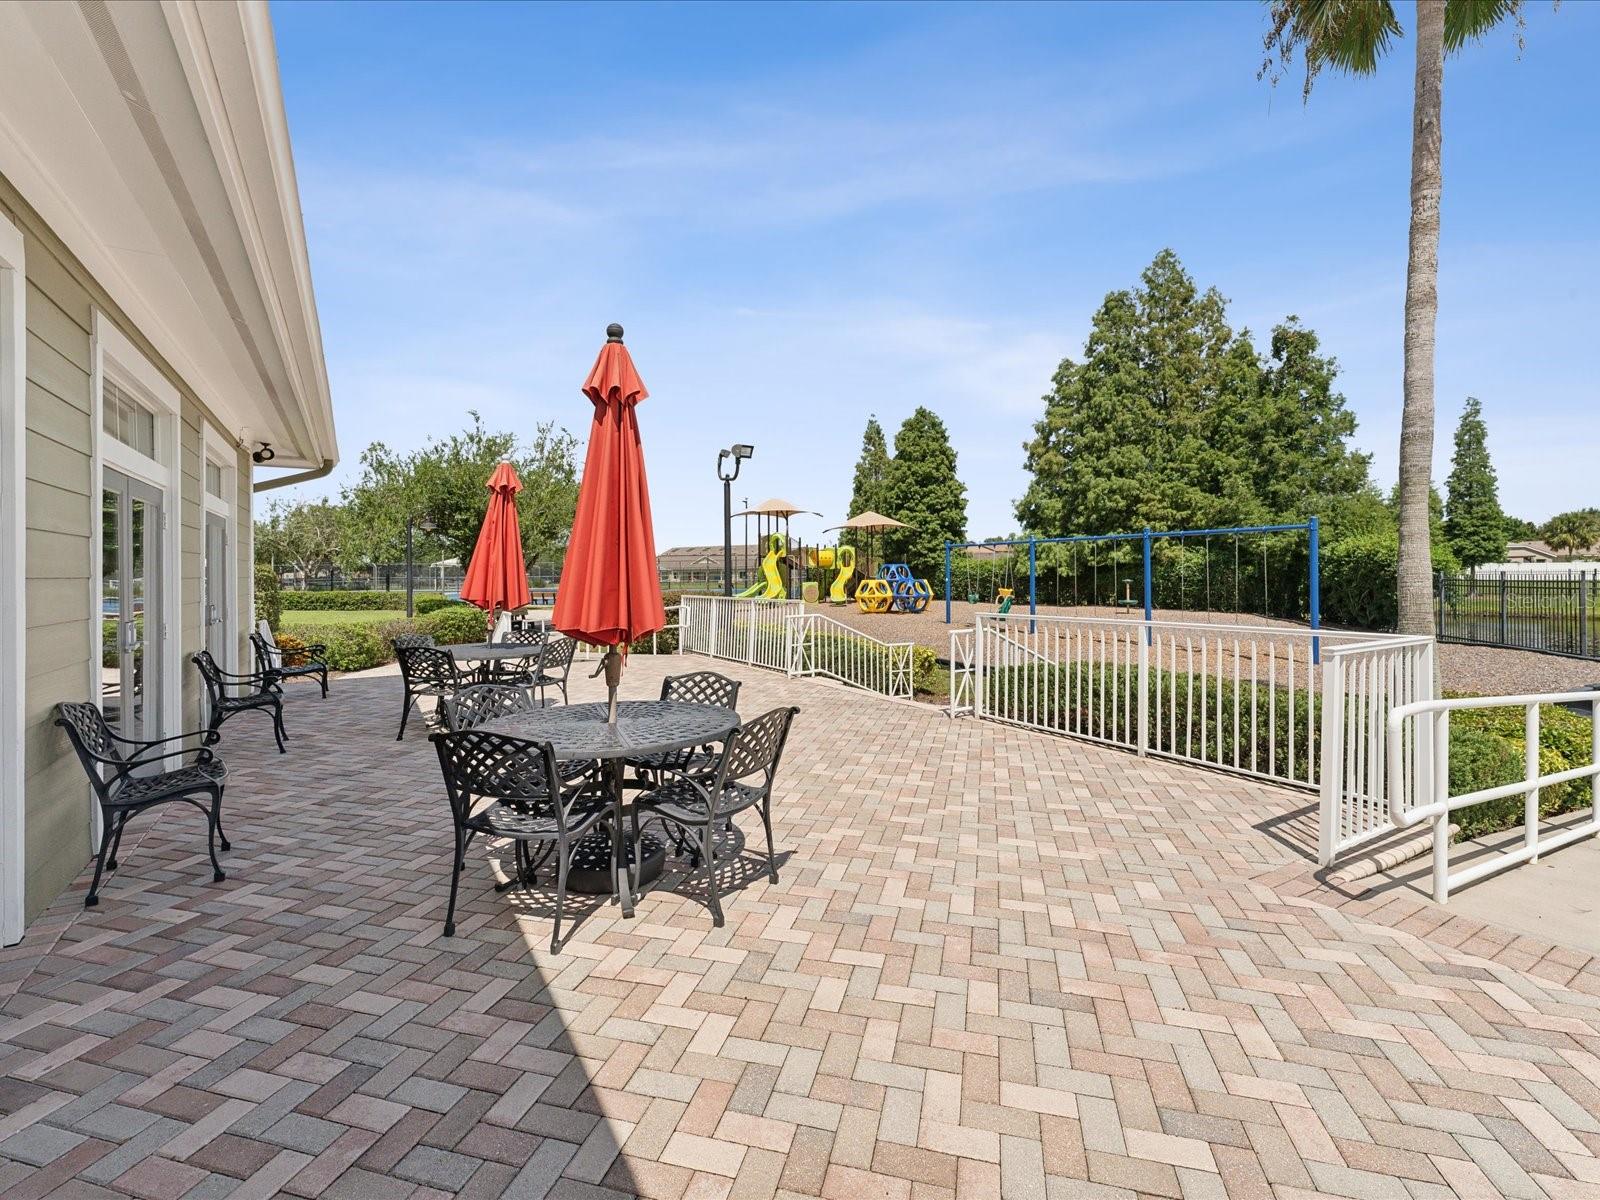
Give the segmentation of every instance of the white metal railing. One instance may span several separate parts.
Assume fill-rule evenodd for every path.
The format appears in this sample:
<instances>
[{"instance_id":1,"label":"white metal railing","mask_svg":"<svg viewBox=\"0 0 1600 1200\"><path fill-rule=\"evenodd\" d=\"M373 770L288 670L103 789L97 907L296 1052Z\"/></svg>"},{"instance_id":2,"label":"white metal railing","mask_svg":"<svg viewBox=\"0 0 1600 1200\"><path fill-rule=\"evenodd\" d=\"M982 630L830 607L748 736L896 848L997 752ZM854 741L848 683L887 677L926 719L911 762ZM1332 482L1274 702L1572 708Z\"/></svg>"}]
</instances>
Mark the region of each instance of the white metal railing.
<instances>
[{"instance_id":1,"label":"white metal railing","mask_svg":"<svg viewBox=\"0 0 1600 1200\"><path fill-rule=\"evenodd\" d=\"M1323 655L1318 864L1328 866L1335 858L1396 829L1390 810L1391 757L1394 770L1411 775L1432 751L1428 735L1406 740L1392 756L1384 728L1389 714L1398 706L1434 699L1436 673L1434 639L1420 636L1382 635L1370 639L1331 647Z\"/></svg>"},{"instance_id":2,"label":"white metal railing","mask_svg":"<svg viewBox=\"0 0 1600 1200\"><path fill-rule=\"evenodd\" d=\"M685 595L682 599L680 617L680 646L683 651L705 654L718 658L787 672L790 667L789 631L784 619L789 614L804 614L804 603L798 600L767 600L748 598Z\"/></svg>"},{"instance_id":3,"label":"white metal railing","mask_svg":"<svg viewBox=\"0 0 1600 1200\"><path fill-rule=\"evenodd\" d=\"M652 655L659 653L659 635L681 628L681 605L671 605L664 608L668 623L660 630L650 635L651 647L650 651ZM603 658L609 647L580 643L574 654L574 660L596 661Z\"/></svg>"},{"instance_id":4,"label":"white metal railing","mask_svg":"<svg viewBox=\"0 0 1600 1200\"><path fill-rule=\"evenodd\" d=\"M1600 804L1594 803L1600 784L1600 692L1583 691L1491 697L1429 698L1395 707L1387 716L1390 776L1389 795L1391 820L1401 828L1431 822L1433 895L1438 904L1447 903L1451 890L1526 861L1536 861L1541 853L1600 833ZM1457 795L1449 794L1449 713L1458 710L1521 706L1524 710L1524 779ZM1524 800L1524 842L1515 849L1494 852L1475 864L1450 873L1450 814L1462 808L1521 795ZM1590 707L1592 731L1591 760L1587 765L1546 773L1540 771L1540 709L1546 704L1586 704ZM1583 779L1591 781L1590 819L1547 834L1540 827L1539 801L1541 789ZM1427 754L1417 752L1426 739Z\"/></svg>"},{"instance_id":5,"label":"white metal railing","mask_svg":"<svg viewBox=\"0 0 1600 1200\"><path fill-rule=\"evenodd\" d=\"M1432 640L1276 626L979 613L976 617L971 656L973 712L980 717L1019 725L1324 791L1324 825L1342 830L1330 843L1342 849L1379 831L1364 816L1370 798L1384 795L1371 746L1382 743L1382 719L1392 704L1432 696ZM1329 730L1337 733L1341 754L1329 758ZM1328 713L1329 682L1339 685L1332 718Z\"/></svg>"},{"instance_id":6,"label":"white metal railing","mask_svg":"<svg viewBox=\"0 0 1600 1200\"><path fill-rule=\"evenodd\" d=\"M910 698L913 693L913 643L909 641L891 643L870 636L825 614L803 613L786 615L785 622L789 629L790 660L789 673L793 675L818 675L888 696Z\"/></svg>"},{"instance_id":7,"label":"white metal railing","mask_svg":"<svg viewBox=\"0 0 1600 1200\"><path fill-rule=\"evenodd\" d=\"M949 698L946 711L949 716L955 717L974 711L974 655L976 631L971 628L950 631L949 639Z\"/></svg>"}]
</instances>

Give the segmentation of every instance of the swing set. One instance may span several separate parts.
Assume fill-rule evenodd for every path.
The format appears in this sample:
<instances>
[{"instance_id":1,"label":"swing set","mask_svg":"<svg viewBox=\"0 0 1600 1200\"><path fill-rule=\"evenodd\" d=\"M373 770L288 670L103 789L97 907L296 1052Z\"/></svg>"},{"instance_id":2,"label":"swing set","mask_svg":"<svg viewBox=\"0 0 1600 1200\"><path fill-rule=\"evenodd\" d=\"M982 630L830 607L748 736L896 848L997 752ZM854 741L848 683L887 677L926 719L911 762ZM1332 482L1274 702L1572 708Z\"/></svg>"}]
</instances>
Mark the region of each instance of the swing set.
<instances>
[{"instance_id":1,"label":"swing set","mask_svg":"<svg viewBox=\"0 0 1600 1200\"><path fill-rule=\"evenodd\" d=\"M1036 614L1039 601L1039 551L1042 546L1051 560L1057 606L1062 605L1060 555L1069 557L1073 606L1082 604L1079 553L1086 556L1090 593L1087 604L1142 610L1144 620L1152 620L1155 607L1153 548L1159 543L1178 546L1178 609L1188 609L1190 555L1181 552L1186 543L1200 543L1200 578L1195 581L1196 600L1203 598L1206 612L1212 611L1214 593L1225 602L1230 582L1234 613L1242 612L1242 539L1247 536L1303 533L1307 536L1309 627L1320 629L1320 539L1318 517L1302 523L1206 529L1002 540L985 543L945 543L945 624L952 624L957 569L954 555L961 554L962 592L970 604L993 603L999 613L1010 613L1018 587L1025 584L1029 615ZM1261 542L1260 584L1263 614L1271 609L1267 540ZM1215 589L1213 577L1213 541L1232 547L1231 579L1226 578L1226 551L1218 567ZM1136 572L1127 551L1136 546L1142 560L1142 571ZM1024 546L1028 555L1025 577L1017 561ZM1109 589L1102 591L1102 568L1109 567ZM979 551L988 558L987 573L972 551Z\"/></svg>"}]
</instances>

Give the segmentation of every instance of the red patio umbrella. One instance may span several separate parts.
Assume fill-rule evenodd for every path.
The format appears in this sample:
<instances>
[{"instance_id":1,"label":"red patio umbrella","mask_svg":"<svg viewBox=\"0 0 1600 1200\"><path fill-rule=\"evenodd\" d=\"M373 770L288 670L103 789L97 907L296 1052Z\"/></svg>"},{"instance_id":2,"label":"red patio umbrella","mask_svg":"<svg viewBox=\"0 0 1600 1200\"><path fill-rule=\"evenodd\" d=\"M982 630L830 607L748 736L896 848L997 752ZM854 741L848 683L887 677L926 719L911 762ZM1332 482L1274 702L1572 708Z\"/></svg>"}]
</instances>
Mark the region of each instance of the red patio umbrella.
<instances>
[{"instance_id":1,"label":"red patio umbrella","mask_svg":"<svg viewBox=\"0 0 1600 1200\"><path fill-rule=\"evenodd\" d=\"M499 611L519 609L530 603L515 497L523 486L510 463L501 462L486 483L492 496L460 592L461 598L482 608L493 618Z\"/></svg>"},{"instance_id":2,"label":"red patio umbrella","mask_svg":"<svg viewBox=\"0 0 1600 1200\"><path fill-rule=\"evenodd\" d=\"M582 388L595 407L574 521L553 612L553 624L561 632L583 642L611 647L604 660L609 700L608 720L615 721L616 697L628 644L666 626L659 585L645 467L634 407L649 395L623 343L623 327L614 323L607 327L607 338Z\"/></svg>"}]
</instances>

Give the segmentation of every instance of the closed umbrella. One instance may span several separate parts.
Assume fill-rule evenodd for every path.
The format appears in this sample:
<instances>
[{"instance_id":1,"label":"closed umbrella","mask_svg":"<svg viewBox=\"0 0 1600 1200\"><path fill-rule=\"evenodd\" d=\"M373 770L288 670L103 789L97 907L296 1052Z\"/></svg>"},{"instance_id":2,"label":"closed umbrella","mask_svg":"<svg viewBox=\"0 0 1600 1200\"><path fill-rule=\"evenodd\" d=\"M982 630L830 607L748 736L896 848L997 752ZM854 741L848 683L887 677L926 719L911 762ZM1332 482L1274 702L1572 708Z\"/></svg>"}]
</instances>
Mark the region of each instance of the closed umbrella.
<instances>
[{"instance_id":1,"label":"closed umbrella","mask_svg":"<svg viewBox=\"0 0 1600 1200\"><path fill-rule=\"evenodd\" d=\"M581 487L552 619L555 629L582 642L610 647L604 662L609 702L608 719L614 724L624 656L629 643L665 627L665 615L660 592L644 458L634 409L648 394L623 343L623 327L614 323L607 328L607 338L582 388L594 408Z\"/></svg>"},{"instance_id":2,"label":"closed umbrella","mask_svg":"<svg viewBox=\"0 0 1600 1200\"><path fill-rule=\"evenodd\" d=\"M460 592L461 598L482 608L489 614L491 624L499 612L524 608L530 601L515 498L523 487L512 465L502 461L485 484L492 495Z\"/></svg>"}]
</instances>

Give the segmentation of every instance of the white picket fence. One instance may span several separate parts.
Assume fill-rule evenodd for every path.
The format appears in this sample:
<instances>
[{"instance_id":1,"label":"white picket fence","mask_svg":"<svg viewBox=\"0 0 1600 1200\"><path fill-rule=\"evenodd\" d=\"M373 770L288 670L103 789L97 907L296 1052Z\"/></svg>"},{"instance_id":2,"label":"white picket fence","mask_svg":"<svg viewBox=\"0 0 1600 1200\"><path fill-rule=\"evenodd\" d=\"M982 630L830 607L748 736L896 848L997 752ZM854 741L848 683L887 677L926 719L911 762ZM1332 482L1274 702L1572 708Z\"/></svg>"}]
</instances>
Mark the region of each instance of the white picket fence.
<instances>
[{"instance_id":1,"label":"white picket fence","mask_svg":"<svg viewBox=\"0 0 1600 1200\"><path fill-rule=\"evenodd\" d=\"M805 615L804 603L799 600L766 600L731 597L684 595L681 602L680 648L685 652L705 654L716 658L788 672L792 661L789 627L783 619L789 615Z\"/></svg>"},{"instance_id":2,"label":"white picket fence","mask_svg":"<svg viewBox=\"0 0 1600 1200\"><path fill-rule=\"evenodd\" d=\"M679 647L684 651L784 672L789 675L824 677L891 697L909 698L913 691L913 643L887 642L861 632L823 613L807 612L801 600L773 601L712 596L683 596Z\"/></svg>"},{"instance_id":3,"label":"white picket fence","mask_svg":"<svg viewBox=\"0 0 1600 1200\"><path fill-rule=\"evenodd\" d=\"M1326 865L1333 857L1393 828L1387 809L1384 720L1392 706L1433 697L1433 639L1319 631L1287 627L1043 616L979 614L972 632L970 701L976 716L1321 791L1322 807L1320 858ZM952 640L952 711L957 710L957 648Z\"/></svg>"},{"instance_id":4,"label":"white picket fence","mask_svg":"<svg viewBox=\"0 0 1600 1200\"><path fill-rule=\"evenodd\" d=\"M785 622L789 629L791 654L789 674L805 676L821 676L891 697L910 698L913 693L913 643L909 641L892 643L873 638L825 614L802 613L786 615Z\"/></svg>"}]
</instances>

